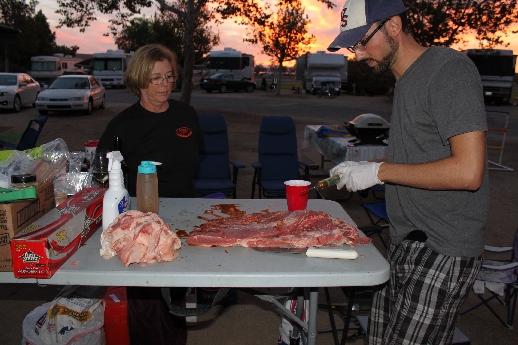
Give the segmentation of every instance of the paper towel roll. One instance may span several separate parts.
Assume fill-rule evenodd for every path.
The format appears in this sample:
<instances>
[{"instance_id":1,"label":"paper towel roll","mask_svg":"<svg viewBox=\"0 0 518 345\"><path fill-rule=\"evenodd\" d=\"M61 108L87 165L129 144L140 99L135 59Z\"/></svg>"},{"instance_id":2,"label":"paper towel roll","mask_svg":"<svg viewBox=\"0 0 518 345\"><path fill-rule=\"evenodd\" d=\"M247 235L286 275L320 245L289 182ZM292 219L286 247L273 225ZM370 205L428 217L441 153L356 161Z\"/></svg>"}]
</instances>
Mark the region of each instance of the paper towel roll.
<instances>
[{"instance_id":1,"label":"paper towel roll","mask_svg":"<svg viewBox=\"0 0 518 345\"><path fill-rule=\"evenodd\" d=\"M309 257L329 258L342 259L357 259L358 255L357 251L353 249L333 248L319 248L309 247L305 254Z\"/></svg>"}]
</instances>

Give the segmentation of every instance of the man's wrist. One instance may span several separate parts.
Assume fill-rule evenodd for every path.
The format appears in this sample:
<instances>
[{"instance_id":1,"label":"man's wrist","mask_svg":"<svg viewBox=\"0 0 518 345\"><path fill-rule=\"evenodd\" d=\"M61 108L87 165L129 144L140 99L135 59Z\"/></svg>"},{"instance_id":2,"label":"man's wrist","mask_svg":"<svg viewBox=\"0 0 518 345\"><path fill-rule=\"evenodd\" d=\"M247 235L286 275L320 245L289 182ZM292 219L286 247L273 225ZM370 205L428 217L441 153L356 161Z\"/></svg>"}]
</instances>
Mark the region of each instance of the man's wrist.
<instances>
[{"instance_id":1,"label":"man's wrist","mask_svg":"<svg viewBox=\"0 0 518 345\"><path fill-rule=\"evenodd\" d=\"M385 162L380 162L378 166L377 173L377 179L378 184L384 184L383 172L384 168L383 168L385 164L383 163Z\"/></svg>"}]
</instances>

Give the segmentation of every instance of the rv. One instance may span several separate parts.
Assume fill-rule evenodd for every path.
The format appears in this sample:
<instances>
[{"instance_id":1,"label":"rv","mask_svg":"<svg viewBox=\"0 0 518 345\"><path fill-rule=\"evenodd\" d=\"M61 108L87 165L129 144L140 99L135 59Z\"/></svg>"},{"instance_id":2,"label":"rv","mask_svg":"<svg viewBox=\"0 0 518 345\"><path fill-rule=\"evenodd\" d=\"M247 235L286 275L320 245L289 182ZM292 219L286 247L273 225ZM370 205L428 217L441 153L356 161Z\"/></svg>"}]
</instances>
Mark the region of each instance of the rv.
<instances>
[{"instance_id":1,"label":"rv","mask_svg":"<svg viewBox=\"0 0 518 345\"><path fill-rule=\"evenodd\" d=\"M474 62L480 74L483 88L484 97L486 101L494 101L498 103L508 103L511 99L512 90L515 73L515 68L517 56L513 54L513 50L487 49L468 49L466 52L467 56Z\"/></svg>"},{"instance_id":2,"label":"rv","mask_svg":"<svg viewBox=\"0 0 518 345\"><path fill-rule=\"evenodd\" d=\"M124 76L131 54L127 54L122 50L108 50L107 52L94 54L91 63L91 71L98 81L99 81L106 87L125 87Z\"/></svg>"},{"instance_id":3,"label":"rv","mask_svg":"<svg viewBox=\"0 0 518 345\"><path fill-rule=\"evenodd\" d=\"M296 65L296 79L301 81L303 89L307 92L315 94L325 92L338 95L340 92L342 83L347 82L347 56L336 54L329 54L319 50L317 53L307 53L297 58Z\"/></svg>"},{"instance_id":4,"label":"rv","mask_svg":"<svg viewBox=\"0 0 518 345\"><path fill-rule=\"evenodd\" d=\"M51 56L35 56L31 57L31 66L29 74L40 83L44 85L49 85L58 77L64 74L83 73L83 69L75 65L81 61L81 58L73 57L68 55L66 56L62 54L55 54Z\"/></svg>"},{"instance_id":5,"label":"rv","mask_svg":"<svg viewBox=\"0 0 518 345\"><path fill-rule=\"evenodd\" d=\"M231 48L225 48L222 50L209 52L207 58L207 67L204 73L204 78L206 78L217 73L230 73L233 75L233 79L238 80L246 79L253 82L255 78L254 75L254 55L246 54Z\"/></svg>"}]
</instances>

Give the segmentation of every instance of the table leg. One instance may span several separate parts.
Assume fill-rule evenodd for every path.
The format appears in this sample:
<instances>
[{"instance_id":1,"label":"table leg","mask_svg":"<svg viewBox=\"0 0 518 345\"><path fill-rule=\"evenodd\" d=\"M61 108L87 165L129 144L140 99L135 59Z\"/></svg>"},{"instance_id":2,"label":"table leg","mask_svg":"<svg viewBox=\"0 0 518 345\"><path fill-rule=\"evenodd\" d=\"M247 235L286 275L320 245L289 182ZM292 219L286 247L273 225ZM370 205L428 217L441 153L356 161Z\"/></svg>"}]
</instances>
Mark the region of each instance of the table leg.
<instances>
[{"instance_id":1,"label":"table leg","mask_svg":"<svg viewBox=\"0 0 518 345\"><path fill-rule=\"evenodd\" d=\"M328 308L328 314L330 322L332 335L333 335L334 345L339 345L338 330L337 331L334 315L334 307L331 302L329 290L330 289L326 287L324 289L326 297L326 301Z\"/></svg>"},{"instance_id":2,"label":"table leg","mask_svg":"<svg viewBox=\"0 0 518 345\"><path fill-rule=\"evenodd\" d=\"M344 321L344 326L342 334L341 345L345 345L352 315L352 313L355 301L355 288L353 287L350 291L350 292L349 296L347 293L347 289L346 288L342 288L343 293L348 297L348 301L346 313Z\"/></svg>"},{"instance_id":3,"label":"table leg","mask_svg":"<svg viewBox=\"0 0 518 345\"><path fill-rule=\"evenodd\" d=\"M316 327L317 323L318 301L318 288L310 288L309 309L308 330L307 334L308 336L308 340L307 345L316 345L316 338L317 332Z\"/></svg>"}]
</instances>

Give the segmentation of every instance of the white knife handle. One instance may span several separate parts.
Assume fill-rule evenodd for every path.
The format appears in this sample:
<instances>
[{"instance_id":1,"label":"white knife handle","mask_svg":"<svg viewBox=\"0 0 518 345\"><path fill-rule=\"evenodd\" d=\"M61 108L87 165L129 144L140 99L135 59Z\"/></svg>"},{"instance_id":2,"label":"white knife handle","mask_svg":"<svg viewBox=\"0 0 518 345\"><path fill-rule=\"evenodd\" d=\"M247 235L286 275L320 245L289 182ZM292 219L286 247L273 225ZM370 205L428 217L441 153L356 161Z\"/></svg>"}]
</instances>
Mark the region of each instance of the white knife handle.
<instances>
[{"instance_id":1,"label":"white knife handle","mask_svg":"<svg viewBox=\"0 0 518 345\"><path fill-rule=\"evenodd\" d=\"M309 257L327 258L344 259L357 259L358 255L357 251L353 249L325 248L319 248L309 247L305 254Z\"/></svg>"}]
</instances>

